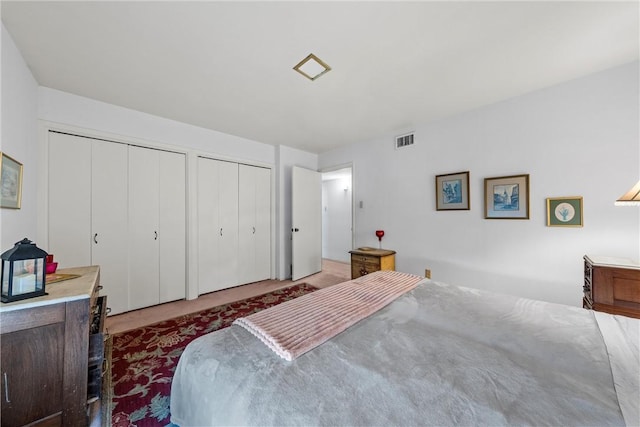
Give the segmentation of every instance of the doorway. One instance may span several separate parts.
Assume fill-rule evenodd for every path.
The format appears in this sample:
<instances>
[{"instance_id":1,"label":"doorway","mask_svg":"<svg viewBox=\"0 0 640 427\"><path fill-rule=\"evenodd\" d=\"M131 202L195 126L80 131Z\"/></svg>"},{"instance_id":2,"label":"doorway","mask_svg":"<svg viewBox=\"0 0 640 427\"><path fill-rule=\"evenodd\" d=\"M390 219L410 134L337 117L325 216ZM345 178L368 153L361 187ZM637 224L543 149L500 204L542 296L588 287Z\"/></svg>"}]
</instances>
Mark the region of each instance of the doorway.
<instances>
[{"instance_id":1,"label":"doorway","mask_svg":"<svg viewBox=\"0 0 640 427\"><path fill-rule=\"evenodd\" d=\"M322 172L322 258L342 262L350 262L350 256L349 252L353 247L353 192L352 167L348 166Z\"/></svg>"}]
</instances>

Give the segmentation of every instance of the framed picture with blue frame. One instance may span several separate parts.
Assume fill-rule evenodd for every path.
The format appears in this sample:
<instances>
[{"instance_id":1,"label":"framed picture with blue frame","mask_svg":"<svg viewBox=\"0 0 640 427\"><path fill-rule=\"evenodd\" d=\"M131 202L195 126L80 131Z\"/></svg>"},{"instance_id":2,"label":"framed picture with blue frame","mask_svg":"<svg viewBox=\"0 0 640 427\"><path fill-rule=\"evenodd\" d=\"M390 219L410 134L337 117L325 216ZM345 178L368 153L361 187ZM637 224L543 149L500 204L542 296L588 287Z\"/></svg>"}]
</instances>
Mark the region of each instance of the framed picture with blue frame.
<instances>
[{"instance_id":1,"label":"framed picture with blue frame","mask_svg":"<svg viewBox=\"0 0 640 427\"><path fill-rule=\"evenodd\" d=\"M487 178L484 179L485 193L485 219L529 219L529 174Z\"/></svg>"},{"instance_id":2,"label":"framed picture with blue frame","mask_svg":"<svg viewBox=\"0 0 640 427\"><path fill-rule=\"evenodd\" d=\"M436 177L436 210L440 211L453 210L470 210L469 193L469 171L438 175Z\"/></svg>"}]
</instances>

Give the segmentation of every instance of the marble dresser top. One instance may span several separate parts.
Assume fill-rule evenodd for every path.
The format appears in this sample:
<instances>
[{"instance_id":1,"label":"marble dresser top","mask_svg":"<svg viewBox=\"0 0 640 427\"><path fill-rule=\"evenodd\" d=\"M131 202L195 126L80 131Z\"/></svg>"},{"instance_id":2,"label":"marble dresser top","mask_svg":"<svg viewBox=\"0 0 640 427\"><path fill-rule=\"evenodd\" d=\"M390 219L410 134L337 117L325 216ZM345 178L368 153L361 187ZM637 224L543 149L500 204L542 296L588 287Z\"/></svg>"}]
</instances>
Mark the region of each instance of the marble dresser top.
<instances>
[{"instance_id":1,"label":"marble dresser top","mask_svg":"<svg viewBox=\"0 0 640 427\"><path fill-rule=\"evenodd\" d=\"M75 274L80 275L80 277L52 283L45 283L45 291L48 295L7 303L0 303L0 313L23 309L76 300L90 298L93 294L95 285L99 278L100 266L87 266L85 267L77 267L58 270L56 274Z\"/></svg>"}]
</instances>

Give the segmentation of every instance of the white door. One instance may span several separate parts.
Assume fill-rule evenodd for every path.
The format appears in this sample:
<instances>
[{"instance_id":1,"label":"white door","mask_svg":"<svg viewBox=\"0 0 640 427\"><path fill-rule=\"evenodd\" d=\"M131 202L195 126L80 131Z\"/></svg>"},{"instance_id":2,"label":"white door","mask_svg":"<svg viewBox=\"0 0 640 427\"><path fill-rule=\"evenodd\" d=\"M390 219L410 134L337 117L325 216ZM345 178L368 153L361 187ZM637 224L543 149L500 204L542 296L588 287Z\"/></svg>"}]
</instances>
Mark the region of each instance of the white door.
<instances>
[{"instance_id":1,"label":"white door","mask_svg":"<svg viewBox=\"0 0 640 427\"><path fill-rule=\"evenodd\" d=\"M159 235L160 303L184 299L186 295L186 166L184 154L159 151Z\"/></svg>"},{"instance_id":2,"label":"white door","mask_svg":"<svg viewBox=\"0 0 640 427\"><path fill-rule=\"evenodd\" d=\"M228 288L239 284L238 276L240 267L238 251L239 240L238 231L238 163L220 161L218 167L218 222L219 230L215 230L218 241L214 267L217 271L216 278L216 289Z\"/></svg>"},{"instance_id":3,"label":"white door","mask_svg":"<svg viewBox=\"0 0 640 427\"><path fill-rule=\"evenodd\" d=\"M271 278L270 267L271 263L270 256L270 215L271 207L270 202L271 198L270 189L270 169L245 165L239 165L239 253L242 264L239 279L241 284L250 283Z\"/></svg>"},{"instance_id":4,"label":"white door","mask_svg":"<svg viewBox=\"0 0 640 427\"><path fill-rule=\"evenodd\" d=\"M322 206L322 195L321 174L318 172L294 166L292 172L292 280L296 280L321 271L322 265L322 218L321 214Z\"/></svg>"},{"instance_id":5,"label":"white door","mask_svg":"<svg viewBox=\"0 0 640 427\"><path fill-rule=\"evenodd\" d=\"M215 282L216 270L213 265L215 258L214 253L217 253L218 235L217 237L219 227L217 211L218 201L217 169L215 160L202 158L198 158L197 167L197 199L198 231L197 235L198 243L198 294L204 294L215 290Z\"/></svg>"},{"instance_id":6,"label":"white door","mask_svg":"<svg viewBox=\"0 0 640 427\"><path fill-rule=\"evenodd\" d=\"M238 163L220 161L204 158L198 158L197 206L198 210L198 295L238 285Z\"/></svg>"},{"instance_id":7,"label":"white door","mask_svg":"<svg viewBox=\"0 0 640 427\"><path fill-rule=\"evenodd\" d=\"M49 132L48 217L48 244L47 251L54 255L54 260L59 262L59 268L65 268L91 265L91 140L86 138L53 132Z\"/></svg>"},{"instance_id":8,"label":"white door","mask_svg":"<svg viewBox=\"0 0 640 427\"><path fill-rule=\"evenodd\" d=\"M128 145L94 140L92 144L92 186L91 209L91 265L100 265L100 283L103 288L101 294L108 295L108 304L111 309L110 315L120 313L128 310L128 275L127 271L128 259L127 243L128 233L128 211L127 207L128 199L128 169L127 165L128 153Z\"/></svg>"},{"instance_id":9,"label":"white door","mask_svg":"<svg viewBox=\"0 0 640 427\"><path fill-rule=\"evenodd\" d=\"M254 238L256 258L255 269L255 273L258 280L264 280L272 278L271 269L271 188L271 170L266 168L256 168L255 175L257 180L256 185L255 210L256 214L255 221L256 232Z\"/></svg>"},{"instance_id":10,"label":"white door","mask_svg":"<svg viewBox=\"0 0 640 427\"><path fill-rule=\"evenodd\" d=\"M129 146L129 153L129 246L129 306L131 310L158 304L159 300L159 189L158 183L159 175L159 158L158 151L134 146Z\"/></svg>"}]
</instances>

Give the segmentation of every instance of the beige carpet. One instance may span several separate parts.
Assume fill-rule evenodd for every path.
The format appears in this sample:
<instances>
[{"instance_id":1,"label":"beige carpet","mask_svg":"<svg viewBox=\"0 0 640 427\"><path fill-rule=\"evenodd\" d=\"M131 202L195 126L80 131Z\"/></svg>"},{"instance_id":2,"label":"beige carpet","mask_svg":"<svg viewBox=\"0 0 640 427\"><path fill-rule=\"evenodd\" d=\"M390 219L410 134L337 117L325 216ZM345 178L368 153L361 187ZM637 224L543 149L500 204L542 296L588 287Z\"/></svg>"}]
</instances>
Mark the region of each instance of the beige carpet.
<instances>
[{"instance_id":1,"label":"beige carpet","mask_svg":"<svg viewBox=\"0 0 640 427\"><path fill-rule=\"evenodd\" d=\"M329 260L323 260L322 271L313 275L302 278L294 283L290 280L268 280L221 290L207 294L201 295L195 300L181 300L115 315L108 316L106 320L106 327L110 334L116 334L153 324L161 321L239 300L266 293L296 284L305 283L321 288L351 280L351 268L349 263Z\"/></svg>"},{"instance_id":2,"label":"beige carpet","mask_svg":"<svg viewBox=\"0 0 640 427\"><path fill-rule=\"evenodd\" d=\"M323 273L325 274L314 276L310 276L304 279L297 283L303 282L318 288L323 288L341 283L350 280L350 278L347 278L343 275L337 275L329 273Z\"/></svg>"}]
</instances>

